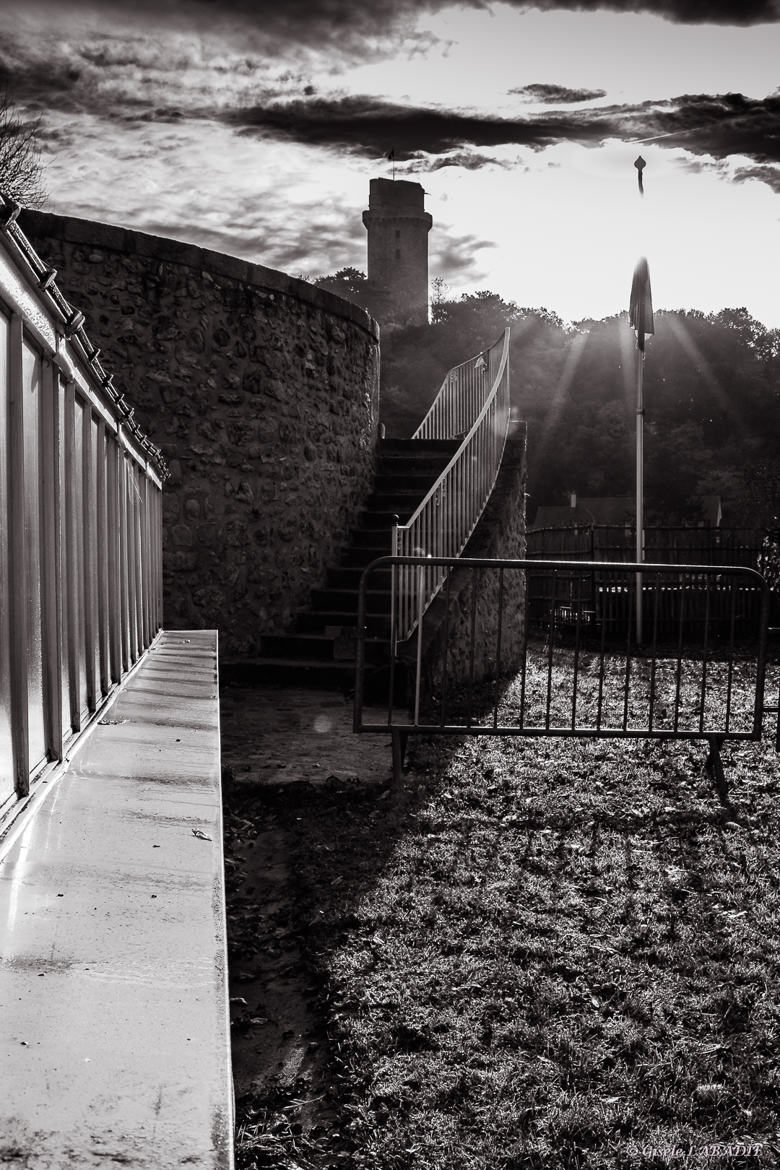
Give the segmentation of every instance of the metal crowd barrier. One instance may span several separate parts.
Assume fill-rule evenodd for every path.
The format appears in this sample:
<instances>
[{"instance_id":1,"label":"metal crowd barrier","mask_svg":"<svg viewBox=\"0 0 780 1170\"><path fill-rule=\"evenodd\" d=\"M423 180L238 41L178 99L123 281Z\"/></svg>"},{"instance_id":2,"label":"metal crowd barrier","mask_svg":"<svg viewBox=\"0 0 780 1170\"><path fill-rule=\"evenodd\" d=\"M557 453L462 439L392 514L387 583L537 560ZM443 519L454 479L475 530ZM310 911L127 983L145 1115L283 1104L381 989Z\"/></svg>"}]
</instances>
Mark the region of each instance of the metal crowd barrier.
<instances>
[{"instance_id":1,"label":"metal crowd barrier","mask_svg":"<svg viewBox=\"0 0 780 1170\"><path fill-rule=\"evenodd\" d=\"M382 614L367 612L366 595L375 573L393 566L404 566L396 581L419 575L415 596L423 594L424 579L444 557L381 557L364 571L360 591L354 725L357 732L392 732L396 773L410 734L607 737L707 741L710 764L719 783L724 783L719 751L725 740L758 740L768 714L778 714L778 704L766 704L768 644L771 596L768 584L757 571L742 567L541 560L446 560L450 572L437 604L424 614L414 636L380 667L367 665L366 638L376 638ZM391 605L403 604L403 599L387 594L388 623ZM780 725L776 717L775 742L780 749Z\"/></svg>"}]
</instances>

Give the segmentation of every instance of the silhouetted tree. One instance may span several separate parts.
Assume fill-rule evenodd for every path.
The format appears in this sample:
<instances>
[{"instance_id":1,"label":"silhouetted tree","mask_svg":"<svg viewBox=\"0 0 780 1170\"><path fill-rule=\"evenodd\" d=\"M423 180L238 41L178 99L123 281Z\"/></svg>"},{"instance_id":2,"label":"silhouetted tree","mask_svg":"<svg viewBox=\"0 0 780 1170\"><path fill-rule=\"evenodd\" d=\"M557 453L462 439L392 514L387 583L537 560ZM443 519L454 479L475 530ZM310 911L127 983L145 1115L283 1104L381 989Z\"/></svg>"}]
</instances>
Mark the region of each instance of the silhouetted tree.
<instances>
[{"instance_id":1,"label":"silhouetted tree","mask_svg":"<svg viewBox=\"0 0 780 1170\"><path fill-rule=\"evenodd\" d=\"M367 293L367 277L363 272L353 267L344 267L335 273L317 277L311 282L317 286L349 300L362 305L364 299Z\"/></svg>"}]
</instances>

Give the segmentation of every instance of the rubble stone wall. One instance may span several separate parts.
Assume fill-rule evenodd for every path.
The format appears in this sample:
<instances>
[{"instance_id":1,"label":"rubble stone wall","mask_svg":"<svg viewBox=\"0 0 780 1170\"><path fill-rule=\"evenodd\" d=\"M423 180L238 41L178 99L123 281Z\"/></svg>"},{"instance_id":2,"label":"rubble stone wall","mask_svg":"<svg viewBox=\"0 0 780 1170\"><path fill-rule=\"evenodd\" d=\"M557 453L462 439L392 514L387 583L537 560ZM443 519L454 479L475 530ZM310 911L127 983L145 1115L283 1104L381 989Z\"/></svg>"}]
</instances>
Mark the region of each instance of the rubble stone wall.
<instances>
[{"instance_id":1,"label":"rubble stone wall","mask_svg":"<svg viewBox=\"0 0 780 1170\"><path fill-rule=\"evenodd\" d=\"M340 298L282 273L194 246L94 222L29 211L19 221L41 257L56 270L61 292L86 315L85 329L115 375L115 383L136 408L136 419L162 451L172 471L164 491L164 623L171 628L219 628L222 659L246 659L257 655L260 634L287 628L344 544L372 481L378 424L379 354L377 325L364 311Z\"/></svg>"}]
</instances>

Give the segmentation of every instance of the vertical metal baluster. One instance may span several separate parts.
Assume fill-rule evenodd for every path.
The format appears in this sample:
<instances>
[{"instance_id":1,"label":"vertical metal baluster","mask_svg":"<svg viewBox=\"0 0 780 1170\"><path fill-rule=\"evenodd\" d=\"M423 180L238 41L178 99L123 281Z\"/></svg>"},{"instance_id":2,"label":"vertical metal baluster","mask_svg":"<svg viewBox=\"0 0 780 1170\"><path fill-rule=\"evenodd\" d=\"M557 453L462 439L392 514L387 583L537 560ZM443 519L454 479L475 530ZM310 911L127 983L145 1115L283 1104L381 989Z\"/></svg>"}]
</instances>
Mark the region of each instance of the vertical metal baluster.
<instances>
[{"instance_id":1,"label":"vertical metal baluster","mask_svg":"<svg viewBox=\"0 0 780 1170\"><path fill-rule=\"evenodd\" d=\"M97 643L97 591L96 569L97 565L96 528L92 518L96 515L96 488L93 473L92 448L93 444L92 411L89 401L85 401L82 418L83 452L82 468L83 482L83 507L81 520L84 534L84 569L85 619L84 634L86 646L86 667L88 706L90 711L95 711L98 704L99 681L97 677L95 651Z\"/></svg>"},{"instance_id":2,"label":"vertical metal baluster","mask_svg":"<svg viewBox=\"0 0 780 1170\"><path fill-rule=\"evenodd\" d=\"M759 650L756 668L755 693L753 717L753 734L755 738L760 738L762 731L765 683L766 683L766 658L767 642L770 612L770 595L767 586L763 584L761 593Z\"/></svg>"},{"instance_id":3,"label":"vertical metal baluster","mask_svg":"<svg viewBox=\"0 0 780 1170\"><path fill-rule=\"evenodd\" d=\"M678 596L679 600L678 617L678 631L675 694L675 703L673 728L676 734L679 729L679 721L681 694L682 664L683 656L683 642L685 603L684 575L681 571L678 575Z\"/></svg>"},{"instance_id":4,"label":"vertical metal baluster","mask_svg":"<svg viewBox=\"0 0 780 1170\"><path fill-rule=\"evenodd\" d=\"M496 643L496 663L495 667L496 687L496 695L493 705L493 722L494 730L498 725L498 699L499 681L501 677L501 649L503 622L504 592L504 568L502 564L499 569L498 597L497 601L498 613Z\"/></svg>"},{"instance_id":5,"label":"vertical metal baluster","mask_svg":"<svg viewBox=\"0 0 780 1170\"><path fill-rule=\"evenodd\" d=\"M8 538L9 546L9 620L10 640L9 651L11 682L11 717L16 792L19 797L28 796L30 781L29 714L27 581L28 571L25 550L26 528L24 487L25 483L25 461L23 359L23 326L21 317L13 311L10 318L9 339L8 395L8 468L9 514Z\"/></svg>"},{"instance_id":6,"label":"vertical metal baluster","mask_svg":"<svg viewBox=\"0 0 780 1170\"><path fill-rule=\"evenodd\" d=\"M420 563L417 570L417 581L418 585L417 600L417 643L415 685L414 718L415 725L419 724L421 693L422 649L423 588L424 566Z\"/></svg>"},{"instance_id":7,"label":"vertical metal baluster","mask_svg":"<svg viewBox=\"0 0 780 1170\"><path fill-rule=\"evenodd\" d=\"M525 566L521 571L523 576L524 586L523 594L524 598L524 610L522 616L521 658L520 662L521 676L519 725L520 729L524 728L525 716L525 699L527 664L529 597L530 592L529 581L529 575L532 570L527 560Z\"/></svg>"},{"instance_id":8,"label":"vertical metal baluster","mask_svg":"<svg viewBox=\"0 0 780 1170\"><path fill-rule=\"evenodd\" d=\"M641 583L641 573L637 572L635 576L635 587L631 588L630 576L625 577L628 595L629 611L629 619L627 626L626 658L625 667L623 714L622 727L623 731L627 731L632 655L632 630L634 618L634 601L638 598L641 585L636 583L637 577Z\"/></svg>"},{"instance_id":9,"label":"vertical metal baluster","mask_svg":"<svg viewBox=\"0 0 780 1170\"><path fill-rule=\"evenodd\" d=\"M471 584L470 628L469 641L469 673L468 696L468 724L470 727L473 721L472 717L475 679L475 660L476 620L478 589L477 570L470 568Z\"/></svg>"},{"instance_id":10,"label":"vertical metal baluster","mask_svg":"<svg viewBox=\"0 0 780 1170\"><path fill-rule=\"evenodd\" d=\"M120 578L119 533L120 523L118 509L118 482L119 450L117 438L112 435L109 440L109 453L107 481L108 531L109 549L108 571L109 583L110 674L112 682L117 683L121 677L121 611Z\"/></svg>"},{"instance_id":11,"label":"vertical metal baluster","mask_svg":"<svg viewBox=\"0 0 780 1170\"><path fill-rule=\"evenodd\" d=\"M445 717L447 696L449 681L448 675L449 663L451 599L451 574L448 574L446 579L445 594L444 652L443 661L443 669L441 693L440 724L443 728L447 722Z\"/></svg>"},{"instance_id":12,"label":"vertical metal baluster","mask_svg":"<svg viewBox=\"0 0 780 1170\"><path fill-rule=\"evenodd\" d=\"M61 760L64 754L62 708L62 598L61 547L62 513L60 460L61 448L60 435L61 427L59 390L57 371L50 359L44 359L41 382L41 453L41 587L43 650L43 669L46 745L50 759Z\"/></svg>"},{"instance_id":13,"label":"vertical metal baluster","mask_svg":"<svg viewBox=\"0 0 780 1170\"><path fill-rule=\"evenodd\" d=\"M653 610L652 625L651 653L648 730L652 732L654 728L654 711L656 684L657 652L658 621L659 601L663 578L656 574L654 580Z\"/></svg>"},{"instance_id":14,"label":"vertical metal baluster","mask_svg":"<svg viewBox=\"0 0 780 1170\"><path fill-rule=\"evenodd\" d=\"M705 574L705 610L702 655L702 668L700 678L699 711L699 730L701 734L704 729L704 712L706 700L706 691L708 668L709 640L710 605L710 587L711 579L710 574Z\"/></svg>"},{"instance_id":15,"label":"vertical metal baluster","mask_svg":"<svg viewBox=\"0 0 780 1170\"><path fill-rule=\"evenodd\" d=\"M400 611L399 582L400 573L398 565L393 560L391 570L391 602L390 625L390 643L391 663L395 661L397 652L398 630ZM399 533L398 535L399 519L398 515L394 515L391 533L391 557L395 558L399 555L398 551Z\"/></svg>"},{"instance_id":16,"label":"vertical metal baluster","mask_svg":"<svg viewBox=\"0 0 780 1170\"><path fill-rule=\"evenodd\" d=\"M547 684L545 710L545 729L549 730L550 726L552 685L553 646L556 630L556 624L558 589L558 570L554 568L552 572L553 586L553 605L549 625L547 673Z\"/></svg>"},{"instance_id":17,"label":"vertical metal baluster","mask_svg":"<svg viewBox=\"0 0 780 1170\"><path fill-rule=\"evenodd\" d=\"M596 729L601 730L602 721L604 690L606 630L607 623L604 611L606 603L603 599L609 597L609 588L610 576L607 572L602 578L601 593L601 609L602 613L600 625L599 666Z\"/></svg>"},{"instance_id":18,"label":"vertical metal baluster","mask_svg":"<svg viewBox=\"0 0 780 1170\"><path fill-rule=\"evenodd\" d=\"M575 577L577 584L576 597L575 640L573 674L572 708L571 713L571 727L573 731L576 727L577 698L581 631L582 581L582 574L577 570Z\"/></svg>"},{"instance_id":19,"label":"vertical metal baluster","mask_svg":"<svg viewBox=\"0 0 780 1170\"><path fill-rule=\"evenodd\" d=\"M726 717L725 726L727 734L730 728L732 704L734 665L734 647L736 612L736 583L732 575L731 579L730 596L729 637L726 706Z\"/></svg>"}]
</instances>

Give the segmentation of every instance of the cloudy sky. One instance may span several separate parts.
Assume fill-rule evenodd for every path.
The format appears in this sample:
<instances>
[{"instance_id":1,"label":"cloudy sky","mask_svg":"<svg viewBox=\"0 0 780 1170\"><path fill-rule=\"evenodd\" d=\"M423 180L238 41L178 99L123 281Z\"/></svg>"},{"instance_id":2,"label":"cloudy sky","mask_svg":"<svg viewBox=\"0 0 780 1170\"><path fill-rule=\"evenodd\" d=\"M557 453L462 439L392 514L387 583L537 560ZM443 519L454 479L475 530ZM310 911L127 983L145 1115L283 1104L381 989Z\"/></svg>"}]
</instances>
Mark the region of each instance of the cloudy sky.
<instances>
[{"instance_id":1,"label":"cloudy sky","mask_svg":"<svg viewBox=\"0 0 780 1170\"><path fill-rule=\"evenodd\" d=\"M453 295L486 287L526 306L545 306L571 321L626 309L634 259L648 255L656 307L714 309L743 305L768 326L780 327L780 0L543 0L510 2L419 0L3 0L0 12L0 80L21 106L40 116L50 209L184 239L300 275L313 276L351 265L365 270L365 232L361 220L372 176L392 176L386 153L396 150L396 176L421 182L435 224L430 236L431 276L443 276ZM646 159L644 200L639 198L634 163L639 153Z\"/></svg>"}]
</instances>

